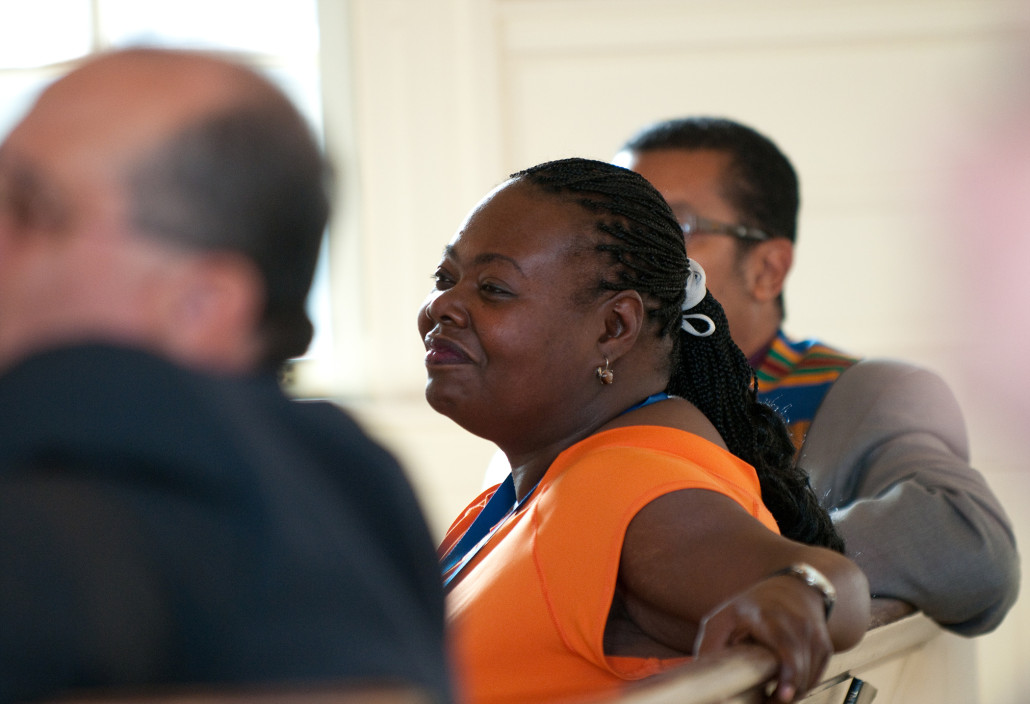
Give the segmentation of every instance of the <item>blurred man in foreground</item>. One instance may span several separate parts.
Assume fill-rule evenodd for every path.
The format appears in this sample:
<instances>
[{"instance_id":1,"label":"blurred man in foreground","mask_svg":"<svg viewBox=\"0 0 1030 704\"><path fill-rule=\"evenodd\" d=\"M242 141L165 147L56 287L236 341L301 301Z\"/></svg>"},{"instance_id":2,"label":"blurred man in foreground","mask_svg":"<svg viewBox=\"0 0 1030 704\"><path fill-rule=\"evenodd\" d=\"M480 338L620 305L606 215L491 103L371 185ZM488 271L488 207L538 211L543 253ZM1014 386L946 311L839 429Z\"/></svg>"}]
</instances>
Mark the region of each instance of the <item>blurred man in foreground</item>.
<instances>
[{"instance_id":1,"label":"blurred man in foreground","mask_svg":"<svg viewBox=\"0 0 1030 704\"><path fill-rule=\"evenodd\" d=\"M305 351L313 330L303 310L328 212L326 165L302 118L278 89L248 69L201 54L138 49L96 57L48 88L0 147L0 589L0 702L46 697L85 687L144 692L179 686L312 687L401 686L440 702L451 699L443 648L442 598L433 546L414 496L395 461L340 411L325 404L291 402L279 390L274 373L284 361Z\"/></svg>"}]
</instances>

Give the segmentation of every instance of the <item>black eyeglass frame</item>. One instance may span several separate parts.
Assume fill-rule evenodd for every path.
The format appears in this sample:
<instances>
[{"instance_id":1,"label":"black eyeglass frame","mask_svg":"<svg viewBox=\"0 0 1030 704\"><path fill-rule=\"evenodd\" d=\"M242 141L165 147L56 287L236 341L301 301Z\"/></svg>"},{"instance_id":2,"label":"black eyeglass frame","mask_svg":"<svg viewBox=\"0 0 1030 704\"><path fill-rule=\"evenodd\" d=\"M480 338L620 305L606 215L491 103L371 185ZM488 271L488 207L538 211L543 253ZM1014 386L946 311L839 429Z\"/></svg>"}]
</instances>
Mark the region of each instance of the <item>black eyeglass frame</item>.
<instances>
[{"instance_id":1,"label":"black eyeglass frame","mask_svg":"<svg viewBox=\"0 0 1030 704\"><path fill-rule=\"evenodd\" d=\"M726 223L695 215L688 215L681 221L680 225L685 237L700 233L721 234L728 235L742 240L755 241L765 241L771 239L771 235L760 229Z\"/></svg>"}]
</instances>

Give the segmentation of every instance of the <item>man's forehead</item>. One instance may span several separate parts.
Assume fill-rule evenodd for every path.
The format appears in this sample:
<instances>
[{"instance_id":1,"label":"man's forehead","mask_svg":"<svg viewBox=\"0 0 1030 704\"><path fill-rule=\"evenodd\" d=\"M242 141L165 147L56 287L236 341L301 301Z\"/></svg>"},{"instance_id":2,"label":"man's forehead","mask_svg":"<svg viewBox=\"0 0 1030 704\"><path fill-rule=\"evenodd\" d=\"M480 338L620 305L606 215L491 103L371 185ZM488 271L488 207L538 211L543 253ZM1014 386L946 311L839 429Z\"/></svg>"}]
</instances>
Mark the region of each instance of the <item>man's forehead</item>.
<instances>
[{"instance_id":1,"label":"man's forehead","mask_svg":"<svg viewBox=\"0 0 1030 704\"><path fill-rule=\"evenodd\" d=\"M644 176L660 191L678 218L694 215L724 219L735 211L727 192L728 180L733 156L725 151L710 149L691 149L670 147L636 151L626 162L628 167Z\"/></svg>"}]
</instances>

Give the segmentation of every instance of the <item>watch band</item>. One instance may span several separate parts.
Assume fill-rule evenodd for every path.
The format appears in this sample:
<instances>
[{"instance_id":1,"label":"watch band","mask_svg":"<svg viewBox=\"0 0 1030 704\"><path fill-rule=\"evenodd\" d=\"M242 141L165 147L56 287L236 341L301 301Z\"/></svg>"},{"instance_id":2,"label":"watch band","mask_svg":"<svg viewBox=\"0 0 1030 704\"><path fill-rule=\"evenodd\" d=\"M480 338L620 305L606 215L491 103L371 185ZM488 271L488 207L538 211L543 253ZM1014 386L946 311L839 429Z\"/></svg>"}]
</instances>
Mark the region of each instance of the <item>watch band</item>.
<instances>
[{"instance_id":1,"label":"watch band","mask_svg":"<svg viewBox=\"0 0 1030 704\"><path fill-rule=\"evenodd\" d=\"M837 598L836 589L827 577L817 569L808 563L798 562L775 572L771 576L778 576L785 575L797 578L820 593L824 603L826 617L828 618Z\"/></svg>"}]
</instances>

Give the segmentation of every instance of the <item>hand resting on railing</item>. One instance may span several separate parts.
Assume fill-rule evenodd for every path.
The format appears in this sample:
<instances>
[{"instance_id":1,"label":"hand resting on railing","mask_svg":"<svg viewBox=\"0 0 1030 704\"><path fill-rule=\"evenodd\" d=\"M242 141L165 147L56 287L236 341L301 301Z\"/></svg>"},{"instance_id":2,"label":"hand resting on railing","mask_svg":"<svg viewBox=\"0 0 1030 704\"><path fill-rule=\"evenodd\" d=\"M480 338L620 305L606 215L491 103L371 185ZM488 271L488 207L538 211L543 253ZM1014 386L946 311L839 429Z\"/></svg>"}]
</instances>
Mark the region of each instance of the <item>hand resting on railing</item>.
<instances>
[{"instance_id":1,"label":"hand resting on railing","mask_svg":"<svg viewBox=\"0 0 1030 704\"><path fill-rule=\"evenodd\" d=\"M775 678L777 683L770 700L778 702L793 702L797 696L802 696L819 682L827 663L834 652L852 647L862 636L849 625L856 622L855 613L868 612L868 598L859 598L851 591L844 592L842 601L825 614L826 606L818 591L793 576L780 574L760 581L718 607L702 620L694 651L699 658L734 645L753 642L765 646L776 658ZM838 558L827 551L827 557Z\"/></svg>"},{"instance_id":2,"label":"hand resting on railing","mask_svg":"<svg viewBox=\"0 0 1030 704\"><path fill-rule=\"evenodd\" d=\"M777 659L767 648L751 644L741 644L703 655L676 669L631 687L619 697L605 700L599 704L746 704L762 702L778 671ZM941 633L940 627L922 613L911 613L899 619L870 629L860 644L847 652L831 656L820 680L801 701L807 704L839 703L856 675L865 680L867 673L872 675L868 683L880 689L878 700L891 701L890 688L898 683L888 677L881 682L870 670L892 663L900 663Z\"/></svg>"}]
</instances>

